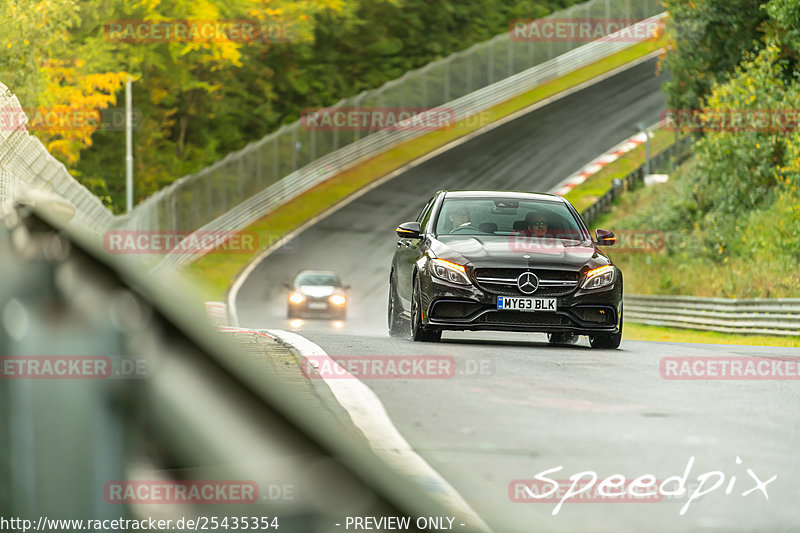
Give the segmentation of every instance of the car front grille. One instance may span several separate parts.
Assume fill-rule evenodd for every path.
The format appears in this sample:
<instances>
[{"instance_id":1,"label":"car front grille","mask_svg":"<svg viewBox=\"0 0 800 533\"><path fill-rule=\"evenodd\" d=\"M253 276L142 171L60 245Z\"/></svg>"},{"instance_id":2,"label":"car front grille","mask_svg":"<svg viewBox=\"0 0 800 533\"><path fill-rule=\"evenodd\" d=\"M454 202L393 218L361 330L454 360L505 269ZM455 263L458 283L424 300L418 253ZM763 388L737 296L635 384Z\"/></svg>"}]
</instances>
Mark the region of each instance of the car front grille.
<instances>
[{"instance_id":1,"label":"car front grille","mask_svg":"<svg viewBox=\"0 0 800 533\"><path fill-rule=\"evenodd\" d=\"M544 313L512 311L492 311L481 316L479 321L484 323L499 324L526 325L537 325L548 326L553 325L568 326L573 325L573 321L564 315L546 312Z\"/></svg>"},{"instance_id":2,"label":"car front grille","mask_svg":"<svg viewBox=\"0 0 800 533\"><path fill-rule=\"evenodd\" d=\"M475 275L479 287L488 293L507 296L557 297L567 295L574 291L578 284L578 276L577 272L548 269L498 268L476 268ZM523 272L531 272L535 274L540 282L539 288L533 293L529 294L522 293L519 289L516 280Z\"/></svg>"}]
</instances>

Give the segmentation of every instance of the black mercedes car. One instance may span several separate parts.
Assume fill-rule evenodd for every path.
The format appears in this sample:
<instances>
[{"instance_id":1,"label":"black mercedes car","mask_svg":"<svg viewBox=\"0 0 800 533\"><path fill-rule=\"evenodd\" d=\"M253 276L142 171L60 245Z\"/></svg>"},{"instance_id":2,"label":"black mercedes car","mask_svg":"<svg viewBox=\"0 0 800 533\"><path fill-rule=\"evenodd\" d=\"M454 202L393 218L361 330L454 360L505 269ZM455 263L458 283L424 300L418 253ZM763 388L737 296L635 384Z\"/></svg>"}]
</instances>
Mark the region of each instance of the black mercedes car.
<instances>
[{"instance_id":1,"label":"black mercedes car","mask_svg":"<svg viewBox=\"0 0 800 533\"><path fill-rule=\"evenodd\" d=\"M622 334L623 274L599 247L613 245L616 239L611 231L597 230L595 242L576 210L568 201L558 195L499 191L439 191L424 207L415 221L403 223L396 230L399 237L393 259L389 281L388 325L390 335L398 337L410 335L413 340L435 342L440 339L443 330L498 330L548 333L549 342L556 344L574 343L580 335L588 335L591 346L597 348L618 348Z\"/></svg>"}]
</instances>

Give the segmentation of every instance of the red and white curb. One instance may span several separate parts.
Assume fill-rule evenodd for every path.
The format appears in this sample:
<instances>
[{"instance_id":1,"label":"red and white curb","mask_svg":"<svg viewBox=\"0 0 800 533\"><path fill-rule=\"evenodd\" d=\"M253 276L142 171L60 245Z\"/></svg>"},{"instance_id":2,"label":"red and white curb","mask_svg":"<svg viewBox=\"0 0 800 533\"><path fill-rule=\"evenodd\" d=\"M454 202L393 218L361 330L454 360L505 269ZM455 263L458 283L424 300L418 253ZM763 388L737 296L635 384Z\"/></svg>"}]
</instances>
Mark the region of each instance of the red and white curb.
<instances>
[{"instance_id":1,"label":"red and white curb","mask_svg":"<svg viewBox=\"0 0 800 533\"><path fill-rule=\"evenodd\" d=\"M563 182L555 188L554 192L561 196L565 195L578 185L582 184L589 177L598 172L607 165L615 161L625 154L637 147L645 143L646 138L644 133L639 133L624 141L610 150L610 151L600 156L569 177ZM649 133L652 139L653 134Z\"/></svg>"}]
</instances>

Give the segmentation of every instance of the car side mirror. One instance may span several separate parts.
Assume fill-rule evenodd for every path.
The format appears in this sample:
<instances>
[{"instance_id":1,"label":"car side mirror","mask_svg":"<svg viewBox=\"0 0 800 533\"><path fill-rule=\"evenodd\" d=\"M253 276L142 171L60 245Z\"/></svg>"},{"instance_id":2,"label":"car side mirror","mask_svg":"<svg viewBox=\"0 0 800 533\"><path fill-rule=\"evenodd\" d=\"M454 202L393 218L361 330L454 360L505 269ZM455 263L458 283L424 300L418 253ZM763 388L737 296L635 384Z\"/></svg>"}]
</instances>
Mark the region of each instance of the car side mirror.
<instances>
[{"instance_id":1,"label":"car side mirror","mask_svg":"<svg viewBox=\"0 0 800 533\"><path fill-rule=\"evenodd\" d=\"M614 245L616 241L616 237L614 233L608 230L600 229L596 229L596 244L604 246L610 246Z\"/></svg>"},{"instance_id":2,"label":"car side mirror","mask_svg":"<svg viewBox=\"0 0 800 533\"><path fill-rule=\"evenodd\" d=\"M285 288L290 290L292 288L289 283L282 283L282 286Z\"/></svg>"},{"instance_id":3,"label":"car side mirror","mask_svg":"<svg viewBox=\"0 0 800 533\"><path fill-rule=\"evenodd\" d=\"M397 235L402 238L420 239L420 235L421 227L419 222L407 222L399 225L396 229Z\"/></svg>"},{"instance_id":4,"label":"car side mirror","mask_svg":"<svg viewBox=\"0 0 800 533\"><path fill-rule=\"evenodd\" d=\"M351 285L347 284L349 285L344 285L343 288L345 290L349 290L351 289Z\"/></svg>"}]
</instances>

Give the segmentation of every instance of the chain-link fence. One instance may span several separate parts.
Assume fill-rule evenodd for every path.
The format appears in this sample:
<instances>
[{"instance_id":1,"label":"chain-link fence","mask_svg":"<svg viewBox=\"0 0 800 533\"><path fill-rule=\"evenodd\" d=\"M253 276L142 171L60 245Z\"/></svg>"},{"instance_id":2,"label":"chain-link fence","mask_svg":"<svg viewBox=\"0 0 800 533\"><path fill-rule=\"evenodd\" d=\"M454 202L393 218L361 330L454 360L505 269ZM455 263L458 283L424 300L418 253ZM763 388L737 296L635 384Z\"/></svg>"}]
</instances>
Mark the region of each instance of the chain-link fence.
<instances>
[{"instance_id":1,"label":"chain-link fence","mask_svg":"<svg viewBox=\"0 0 800 533\"><path fill-rule=\"evenodd\" d=\"M197 173L182 178L143 201L128 215L120 219L118 228L136 230L192 231L199 229L239 229L256 220L277 206L330 177L391 147L425 133L424 129L376 129L364 131L342 128L316 129L301 120L288 125ZM520 39L506 33L413 71L376 89L340 101L333 107L344 109L424 109L447 108L453 120L461 120L546 82L635 44L635 40L611 36L598 41L576 38ZM634 24L664 12L660 0L593 0L552 14L543 20L616 21L622 26L653 27L655 19ZM175 266L192 261L191 255L170 258Z\"/></svg>"},{"instance_id":2,"label":"chain-link fence","mask_svg":"<svg viewBox=\"0 0 800 533\"><path fill-rule=\"evenodd\" d=\"M65 166L52 156L37 138L29 134L26 128L27 119L18 100L7 86L0 81L0 205L10 201L15 201L30 196L31 191L44 191L71 203L74 208L74 221L84 226L98 235L111 227L114 221L114 216L102 203L99 199L70 175Z\"/></svg>"}]
</instances>

